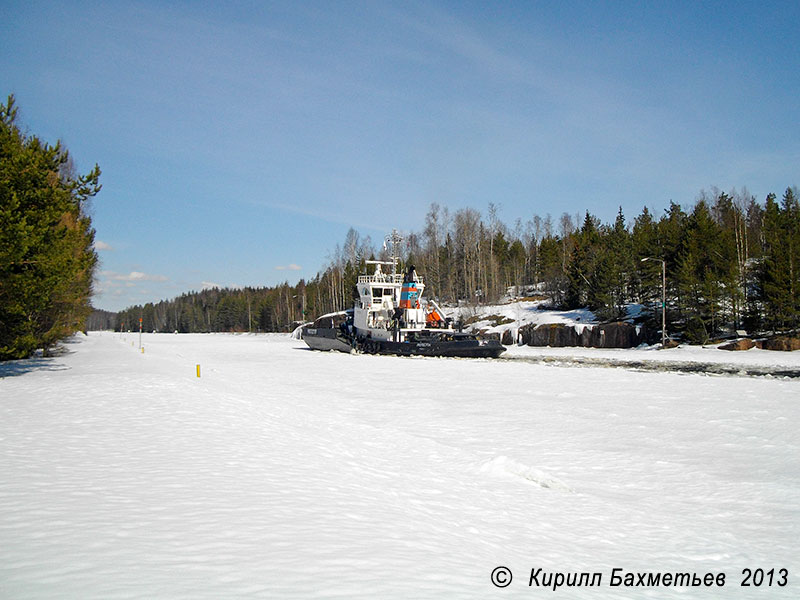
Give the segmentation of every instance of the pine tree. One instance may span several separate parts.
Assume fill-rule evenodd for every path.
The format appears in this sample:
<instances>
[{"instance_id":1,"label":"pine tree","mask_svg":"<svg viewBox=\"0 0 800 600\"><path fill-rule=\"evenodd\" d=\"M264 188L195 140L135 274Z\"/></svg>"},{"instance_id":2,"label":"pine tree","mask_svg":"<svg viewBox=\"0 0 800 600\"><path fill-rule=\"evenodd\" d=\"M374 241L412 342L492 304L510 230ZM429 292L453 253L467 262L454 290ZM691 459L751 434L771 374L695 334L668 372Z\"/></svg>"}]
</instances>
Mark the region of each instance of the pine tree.
<instances>
[{"instance_id":1,"label":"pine tree","mask_svg":"<svg viewBox=\"0 0 800 600\"><path fill-rule=\"evenodd\" d=\"M0 236L0 359L25 358L40 346L46 352L57 342L85 326L85 320L91 312L90 299L97 256L93 248L94 232L85 209L87 200L98 193L100 171L97 166L85 176L71 174L69 153L59 143L52 147L36 138L23 135L16 123L17 112L12 95L5 105L0 105L0 215L3 225Z\"/></svg>"}]
</instances>

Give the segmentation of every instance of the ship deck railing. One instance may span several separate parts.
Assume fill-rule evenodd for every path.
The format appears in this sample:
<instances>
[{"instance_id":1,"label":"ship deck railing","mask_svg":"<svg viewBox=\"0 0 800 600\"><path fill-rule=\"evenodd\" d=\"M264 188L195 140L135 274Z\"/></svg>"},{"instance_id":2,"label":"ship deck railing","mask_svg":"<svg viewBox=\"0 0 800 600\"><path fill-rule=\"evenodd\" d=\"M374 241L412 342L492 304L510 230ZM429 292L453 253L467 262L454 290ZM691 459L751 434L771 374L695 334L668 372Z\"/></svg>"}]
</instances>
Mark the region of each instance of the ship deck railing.
<instances>
[{"instance_id":1,"label":"ship deck railing","mask_svg":"<svg viewBox=\"0 0 800 600\"><path fill-rule=\"evenodd\" d=\"M394 285L402 285L404 277L402 274L397 274L393 275L389 274L381 274L379 275L359 275L358 279L358 283ZM422 284L423 282L423 277L417 277L415 282Z\"/></svg>"}]
</instances>

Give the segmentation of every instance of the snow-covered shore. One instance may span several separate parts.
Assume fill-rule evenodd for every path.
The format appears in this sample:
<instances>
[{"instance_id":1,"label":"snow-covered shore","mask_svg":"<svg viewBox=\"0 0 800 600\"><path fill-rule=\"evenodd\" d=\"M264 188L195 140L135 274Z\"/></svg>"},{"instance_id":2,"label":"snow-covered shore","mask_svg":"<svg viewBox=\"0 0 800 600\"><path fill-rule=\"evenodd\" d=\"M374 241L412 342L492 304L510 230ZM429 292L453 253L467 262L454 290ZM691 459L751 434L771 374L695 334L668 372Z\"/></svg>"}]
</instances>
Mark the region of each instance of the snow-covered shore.
<instances>
[{"instance_id":1,"label":"snow-covered shore","mask_svg":"<svg viewBox=\"0 0 800 600\"><path fill-rule=\"evenodd\" d=\"M608 349L573 347L547 347L509 346L505 358L590 359L594 361L603 361L624 363L635 361L666 363L686 363L724 365L732 367L771 368L777 370L800 370L800 352L777 352L755 348L745 351L731 351L719 350L719 344L702 347L683 344L679 347L663 350L656 346L638 348ZM521 327L551 324L560 324L573 327L580 332L583 328L597 323L595 315L587 309L569 310L564 311L546 308L547 301L529 301L521 300L477 307L454 308L444 311L454 318L471 319L470 330L501 334L506 330L511 330L512 337L516 338L516 333ZM642 310L641 305L632 305L628 307L629 316L638 315ZM495 324L498 318L503 323Z\"/></svg>"},{"instance_id":2,"label":"snow-covered shore","mask_svg":"<svg viewBox=\"0 0 800 600\"><path fill-rule=\"evenodd\" d=\"M523 361L406 358L310 352L301 341L278 335L144 335L144 354L134 334L93 334L73 340L62 357L0 364L0 597L9 598L491 598L558 596L547 589L527 587L531 570L604 573L601 586L558 590L563 598L659 597L749 598L754 590L740 587L742 569L788 569L788 585L754 591L768 598L798 598L800 508L800 384L797 380L637 372L623 369L559 368ZM627 589L608 585L614 567L636 572L726 572L724 589L651 588ZM796 355L762 351L732 353L711 349L653 351L511 348L509 354L647 356L720 355L719 361L782 362L797 367ZM494 588L489 574L502 564L515 574L507 589Z\"/></svg>"}]
</instances>

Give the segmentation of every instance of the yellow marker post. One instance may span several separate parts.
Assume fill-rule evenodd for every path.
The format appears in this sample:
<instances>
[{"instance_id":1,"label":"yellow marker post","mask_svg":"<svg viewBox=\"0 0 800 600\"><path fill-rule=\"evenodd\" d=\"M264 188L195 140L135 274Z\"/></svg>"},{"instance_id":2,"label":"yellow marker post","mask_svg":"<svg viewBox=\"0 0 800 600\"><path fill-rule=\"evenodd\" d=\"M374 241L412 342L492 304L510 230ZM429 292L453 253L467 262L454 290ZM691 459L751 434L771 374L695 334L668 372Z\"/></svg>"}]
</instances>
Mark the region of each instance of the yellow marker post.
<instances>
[{"instance_id":1,"label":"yellow marker post","mask_svg":"<svg viewBox=\"0 0 800 600\"><path fill-rule=\"evenodd\" d=\"M196 366L196 370L197 378L199 378L201 377L200 372L200 366L198 363Z\"/></svg>"},{"instance_id":2,"label":"yellow marker post","mask_svg":"<svg viewBox=\"0 0 800 600\"><path fill-rule=\"evenodd\" d=\"M142 345L141 349L141 353L144 353L144 348Z\"/></svg>"}]
</instances>

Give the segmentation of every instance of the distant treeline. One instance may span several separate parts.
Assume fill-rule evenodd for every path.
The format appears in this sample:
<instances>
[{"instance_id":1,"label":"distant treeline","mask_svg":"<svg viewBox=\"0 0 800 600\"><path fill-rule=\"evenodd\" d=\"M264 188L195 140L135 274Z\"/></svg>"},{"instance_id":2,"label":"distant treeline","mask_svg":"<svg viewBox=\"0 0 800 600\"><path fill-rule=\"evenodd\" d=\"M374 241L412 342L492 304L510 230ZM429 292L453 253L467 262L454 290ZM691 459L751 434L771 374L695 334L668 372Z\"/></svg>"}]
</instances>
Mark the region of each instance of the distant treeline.
<instances>
[{"instance_id":1,"label":"distant treeline","mask_svg":"<svg viewBox=\"0 0 800 600\"><path fill-rule=\"evenodd\" d=\"M646 208L629 224L621 209L613 223L604 224L588 212L575 217L564 212L556 223L550 215L507 226L498 217L497 206L490 205L486 216L469 207L452 213L436 204L430 206L422 232L407 234L402 249L402 267L412 263L425 278L427 294L444 303L491 303L512 289L537 288L551 298L554 306L568 309L587 306L606 322L624 317L628 303L640 303L650 307L652 317L659 315L662 289L661 262L665 262L668 332L679 333L696 342L740 329L756 332L797 330L800 323L800 209L797 188L788 188L780 200L772 193L761 204L745 190L702 192L693 207L688 210L673 202L659 217ZM352 306L357 275L366 271L365 259L388 259L386 248L377 253L372 240L351 229L329 265L312 280L269 288L215 289L185 294L173 300L128 308L115 316L106 315L103 327L137 329L140 316L145 331L211 332L216 331L287 331L299 321Z\"/></svg>"}]
</instances>

